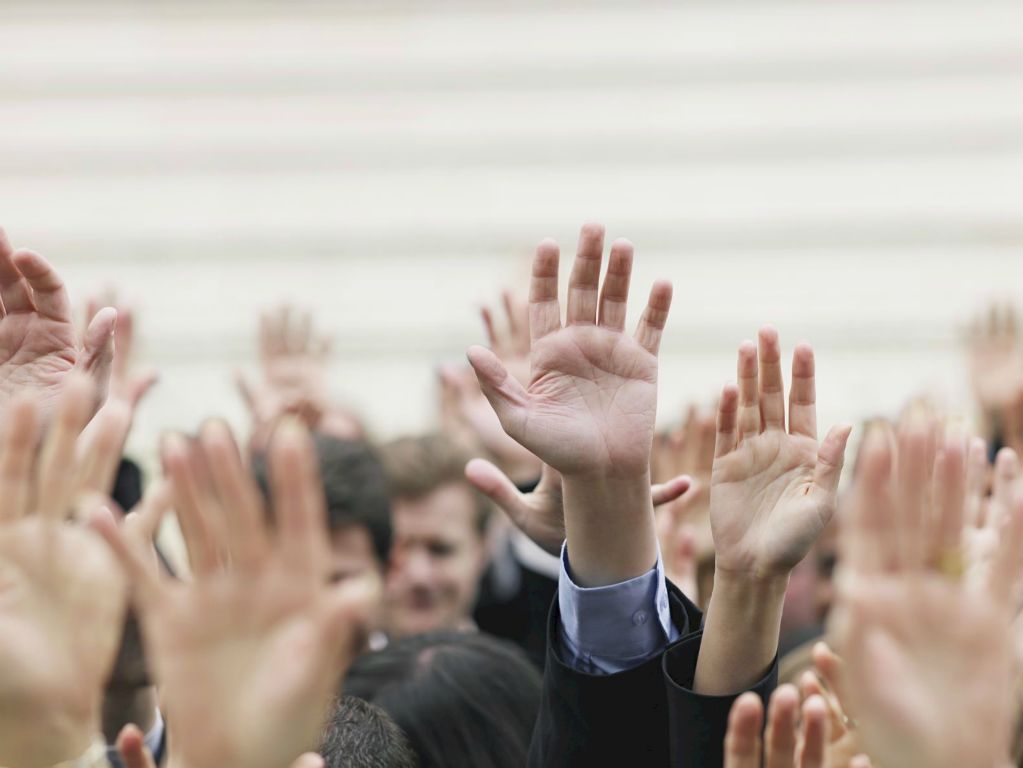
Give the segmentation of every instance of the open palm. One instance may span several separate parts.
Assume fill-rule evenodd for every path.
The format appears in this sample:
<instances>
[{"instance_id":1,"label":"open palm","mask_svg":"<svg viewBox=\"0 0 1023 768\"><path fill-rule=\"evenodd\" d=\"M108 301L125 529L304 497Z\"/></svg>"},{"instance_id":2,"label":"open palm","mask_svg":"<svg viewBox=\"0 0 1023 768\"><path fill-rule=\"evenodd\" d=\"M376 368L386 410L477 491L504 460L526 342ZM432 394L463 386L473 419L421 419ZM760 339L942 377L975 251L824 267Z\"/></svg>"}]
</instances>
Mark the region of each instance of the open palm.
<instances>
[{"instance_id":1,"label":"open palm","mask_svg":"<svg viewBox=\"0 0 1023 768\"><path fill-rule=\"evenodd\" d=\"M739 387L726 386L720 402L716 456L712 470L711 521L719 569L767 576L786 573L803 558L835 512L838 485L850 426L835 427L819 447L816 435L813 351L806 345L799 345L794 352L788 427L786 431L784 394L777 332L767 327L759 334L759 351L750 341L740 346L738 364Z\"/></svg>"},{"instance_id":2,"label":"open palm","mask_svg":"<svg viewBox=\"0 0 1023 768\"><path fill-rule=\"evenodd\" d=\"M227 765L280 768L317 745L324 717L343 673L358 645L357 630L363 587L351 582L329 585L329 549L324 498L311 438L295 423L286 423L276 431L270 447L275 526L269 526L257 486L243 467L238 449L227 427L214 421L203 430L198 446L174 437L165 442L164 459L194 578L189 583L160 578L149 555L149 542L129 542L116 527L106 524L100 529L137 586L135 598L147 654L160 687L162 707L174 738L175 761L190 768L210 768ZM208 475L196 469L206 463Z\"/></svg>"},{"instance_id":3,"label":"open palm","mask_svg":"<svg viewBox=\"0 0 1023 768\"><path fill-rule=\"evenodd\" d=\"M966 479L964 444L948 440L936 453L932 425L925 424L904 427L896 455L886 437L872 432L861 451L858 472L844 517L836 604L829 619L829 631L845 661L841 677L866 750L881 765L928 768L1002 765L1008 752L1015 709L1012 641L1009 629L1015 606L1013 586L1023 563L1023 498L1014 497L999 532L990 564L982 579L963 579L961 572ZM962 727L964 721L984 727Z\"/></svg>"},{"instance_id":4,"label":"open palm","mask_svg":"<svg viewBox=\"0 0 1023 768\"><path fill-rule=\"evenodd\" d=\"M74 327L70 302L64 283L50 264L39 255L27 250L13 250L4 233L0 229L0 296L4 305L0 318L0 396L7 400L19 391L31 390L39 399L44 415L52 410L62 385L71 371L80 370L90 375L96 385L97 407L105 399L110 377L113 348L112 336L117 314L111 308L97 312L81 339Z\"/></svg>"},{"instance_id":5,"label":"open palm","mask_svg":"<svg viewBox=\"0 0 1023 768\"><path fill-rule=\"evenodd\" d=\"M62 387L55 416L40 447L40 411L38 402L21 394L6 410L3 441L0 445L0 695L0 765L57 764L83 753L99 727L101 692L115 661L126 604L126 586L122 573L101 540L78 525L66 523L79 488L74 479L85 475L105 448L95 443L87 453L80 450L80 434L92 414L93 390L87 381L74 376Z\"/></svg>"},{"instance_id":6,"label":"open palm","mask_svg":"<svg viewBox=\"0 0 1023 768\"><path fill-rule=\"evenodd\" d=\"M599 301L598 292L604 233L600 227L584 227L570 282L566 325L562 326L558 292L558 247L549 240L540 245L534 262L530 298L531 376L527 387L514 379L492 351L476 346L468 354L483 389L508 434L546 463L568 476L598 472L610 475L633 476L648 472L656 412L657 378L657 353L671 298L671 284L656 282L634 338L623 333L633 249L622 240L614 245Z\"/></svg>"}]
</instances>

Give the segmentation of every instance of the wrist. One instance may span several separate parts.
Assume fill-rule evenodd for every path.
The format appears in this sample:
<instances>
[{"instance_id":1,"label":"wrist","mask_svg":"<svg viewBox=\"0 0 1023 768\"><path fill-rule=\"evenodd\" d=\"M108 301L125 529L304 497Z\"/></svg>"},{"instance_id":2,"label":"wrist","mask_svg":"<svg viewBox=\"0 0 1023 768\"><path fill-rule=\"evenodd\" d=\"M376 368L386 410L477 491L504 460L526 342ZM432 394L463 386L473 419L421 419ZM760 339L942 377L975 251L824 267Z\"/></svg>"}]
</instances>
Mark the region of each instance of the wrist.
<instances>
[{"instance_id":1,"label":"wrist","mask_svg":"<svg viewBox=\"0 0 1023 768\"><path fill-rule=\"evenodd\" d=\"M777 655L783 603L789 574L759 576L717 568L704 626L704 633L693 687L698 693L710 695L731 695L750 688L766 675Z\"/></svg>"},{"instance_id":2,"label":"wrist","mask_svg":"<svg viewBox=\"0 0 1023 768\"><path fill-rule=\"evenodd\" d=\"M789 575L787 571L781 574L734 571L716 565L715 569L711 601L752 618L758 615L771 615L780 610L788 585Z\"/></svg>"},{"instance_id":3,"label":"wrist","mask_svg":"<svg viewBox=\"0 0 1023 768\"><path fill-rule=\"evenodd\" d=\"M649 475L630 477L618 477L599 474L578 474L563 477L563 491L568 554L574 579L579 586L594 587L620 583L641 575L653 568L657 559L657 543L650 489Z\"/></svg>"}]
</instances>

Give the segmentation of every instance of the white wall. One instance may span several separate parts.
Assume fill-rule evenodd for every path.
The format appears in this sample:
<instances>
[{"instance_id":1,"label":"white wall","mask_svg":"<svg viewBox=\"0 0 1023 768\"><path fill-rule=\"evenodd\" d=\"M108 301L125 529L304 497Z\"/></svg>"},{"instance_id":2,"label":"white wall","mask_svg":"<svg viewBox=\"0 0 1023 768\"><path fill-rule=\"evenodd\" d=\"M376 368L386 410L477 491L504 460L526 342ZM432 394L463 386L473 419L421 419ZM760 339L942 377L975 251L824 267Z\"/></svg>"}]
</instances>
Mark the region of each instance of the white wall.
<instances>
[{"instance_id":1,"label":"white wall","mask_svg":"<svg viewBox=\"0 0 1023 768\"><path fill-rule=\"evenodd\" d=\"M671 420L688 397L710 397L732 373L734 346L764 321L778 324L787 347L805 337L818 348L822 423L895 408L907 394L927 387L960 402L966 389L957 329L988 297L1019 297L1023 271L1023 5L995 1L642 3L608 2L223 3L0 3L0 220L17 243L38 248L62 268L75 296L114 282L144 309L145 358L163 370L163 382L143 412L134 448L147 452L161 428L195 426L202 416L222 411L242 423L230 373L253 360L256 310L286 297L312 306L337 337L336 390L364 409L378 434L423 428L432 416L432 366L481 338L475 308L507 283L520 283L532 245L546 235L559 237L570 253L577 225L594 217L637 244L637 296L656 275L673 279L677 297L664 354L662 416Z\"/></svg>"}]
</instances>

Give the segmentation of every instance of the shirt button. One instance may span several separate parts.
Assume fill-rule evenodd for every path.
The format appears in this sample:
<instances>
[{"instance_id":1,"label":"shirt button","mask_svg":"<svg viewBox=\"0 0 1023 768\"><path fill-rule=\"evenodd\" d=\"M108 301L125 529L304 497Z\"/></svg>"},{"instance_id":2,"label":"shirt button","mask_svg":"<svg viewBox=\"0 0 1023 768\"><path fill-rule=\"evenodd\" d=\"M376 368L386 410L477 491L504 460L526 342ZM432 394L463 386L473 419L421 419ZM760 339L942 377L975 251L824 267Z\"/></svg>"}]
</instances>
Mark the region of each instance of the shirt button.
<instances>
[{"instance_id":1,"label":"shirt button","mask_svg":"<svg viewBox=\"0 0 1023 768\"><path fill-rule=\"evenodd\" d=\"M635 626L640 626L646 623L648 616L646 612L642 610L639 610L634 613L632 619Z\"/></svg>"},{"instance_id":2,"label":"shirt button","mask_svg":"<svg viewBox=\"0 0 1023 768\"><path fill-rule=\"evenodd\" d=\"M659 607L662 611L668 609L668 601L666 597L662 597L659 603Z\"/></svg>"}]
</instances>

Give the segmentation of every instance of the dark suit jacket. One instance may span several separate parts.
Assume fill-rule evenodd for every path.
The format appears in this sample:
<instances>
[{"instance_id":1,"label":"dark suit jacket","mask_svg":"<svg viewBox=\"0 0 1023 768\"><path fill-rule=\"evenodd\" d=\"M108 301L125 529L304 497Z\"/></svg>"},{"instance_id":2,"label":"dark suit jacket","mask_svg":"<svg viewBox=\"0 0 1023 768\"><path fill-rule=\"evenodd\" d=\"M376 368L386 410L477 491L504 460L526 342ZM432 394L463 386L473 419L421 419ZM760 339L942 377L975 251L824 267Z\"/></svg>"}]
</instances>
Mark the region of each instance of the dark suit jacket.
<instances>
[{"instance_id":1,"label":"dark suit jacket","mask_svg":"<svg viewBox=\"0 0 1023 768\"><path fill-rule=\"evenodd\" d=\"M706 696L694 694L692 687L702 635L702 613L669 581L669 595L672 618L682 636L661 655L636 668L613 675L593 675L573 670L558 657L560 618L556 596L549 615L547 660L540 713L532 739L528 765L532 768L619 766L626 768L720 768L723 763L723 744L731 705L738 696ZM752 688L765 702L777 683L777 659L764 678Z\"/></svg>"}]
</instances>

